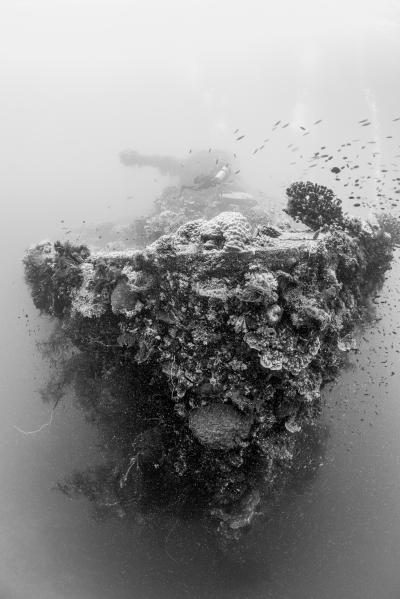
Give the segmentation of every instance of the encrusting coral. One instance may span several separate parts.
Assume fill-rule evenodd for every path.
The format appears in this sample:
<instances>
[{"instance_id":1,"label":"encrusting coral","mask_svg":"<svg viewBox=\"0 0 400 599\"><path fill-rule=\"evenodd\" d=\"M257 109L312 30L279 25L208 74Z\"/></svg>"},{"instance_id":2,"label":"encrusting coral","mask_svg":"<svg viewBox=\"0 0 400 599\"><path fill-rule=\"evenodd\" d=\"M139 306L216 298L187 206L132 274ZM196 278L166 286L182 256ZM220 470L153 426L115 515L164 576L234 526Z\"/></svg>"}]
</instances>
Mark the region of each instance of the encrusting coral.
<instances>
[{"instance_id":1,"label":"encrusting coral","mask_svg":"<svg viewBox=\"0 0 400 599\"><path fill-rule=\"evenodd\" d=\"M368 298L377 292L392 258L393 240L379 225L374 227L342 215L341 205L330 190L310 183L296 183L288 189L288 213L302 220L311 230L283 229L267 223L258 224L240 212L228 210L208 218L194 218L141 249L91 252L85 246L45 242L29 250L25 259L26 276L36 308L56 318L64 340L74 351L65 355L59 386L71 386L88 416L101 429L106 463L95 471L74 474L63 490L84 493L100 511L123 515L135 510L149 517L161 509L187 509L188 504L216 528L225 539L238 539L289 473L304 429L318 419L322 386L335 377L347 351L354 347L353 332L365 317Z\"/></svg>"}]
</instances>

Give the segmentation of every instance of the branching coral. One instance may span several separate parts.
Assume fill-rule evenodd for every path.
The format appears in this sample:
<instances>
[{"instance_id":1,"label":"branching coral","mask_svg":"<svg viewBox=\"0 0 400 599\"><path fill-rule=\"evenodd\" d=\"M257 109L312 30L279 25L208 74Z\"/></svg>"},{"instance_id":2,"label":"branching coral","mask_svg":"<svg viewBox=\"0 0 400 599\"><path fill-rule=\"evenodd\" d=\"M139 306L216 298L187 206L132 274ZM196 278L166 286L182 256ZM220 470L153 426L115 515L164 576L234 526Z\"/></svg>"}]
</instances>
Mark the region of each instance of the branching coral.
<instances>
[{"instance_id":1,"label":"branching coral","mask_svg":"<svg viewBox=\"0 0 400 599\"><path fill-rule=\"evenodd\" d=\"M300 220L312 229L317 229L324 225L331 225L342 226L343 222L343 215L340 200L336 198L331 190L321 185L316 184L309 182L297 182L292 184L287 190L288 202L287 213L296 219Z\"/></svg>"}]
</instances>

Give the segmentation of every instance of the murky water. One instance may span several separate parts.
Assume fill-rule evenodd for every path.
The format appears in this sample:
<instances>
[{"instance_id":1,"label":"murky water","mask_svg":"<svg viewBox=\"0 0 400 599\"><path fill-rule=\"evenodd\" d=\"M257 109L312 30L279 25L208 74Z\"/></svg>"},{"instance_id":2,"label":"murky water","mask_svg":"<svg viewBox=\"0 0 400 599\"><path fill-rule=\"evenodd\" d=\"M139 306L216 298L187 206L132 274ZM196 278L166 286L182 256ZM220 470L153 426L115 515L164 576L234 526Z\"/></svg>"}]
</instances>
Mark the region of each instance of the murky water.
<instances>
[{"instance_id":1,"label":"murky water","mask_svg":"<svg viewBox=\"0 0 400 599\"><path fill-rule=\"evenodd\" d=\"M90 1L79 11L60 3L60 12L44 0L34 4L6 2L5 37L10 52L0 59L6 92L0 100L2 127L0 174L3 204L3 231L0 239L2 272L0 370L0 599L178 599L182 598L251 599L398 599L400 595L400 395L400 282L399 249L377 307L379 321L365 333L349 368L338 383L325 390L324 419L312 439L316 470L297 479L270 520L260 519L235 554L222 556L197 522L165 521L156 532L121 520L95 522L85 501L70 500L53 489L55 483L73 470L100 461L95 434L68 397L52 416L49 407L41 403L38 392L48 370L36 348L36 341L45 338L50 325L36 313L24 284L21 259L27 246L37 240L57 237L86 223L129 219L147 212L155 195L168 181L149 171L132 174L118 164L117 153L135 143L143 151L185 156L189 147L217 146L233 151L232 131L239 125L247 134L240 156L244 180L276 199L286 184L301 176L305 164L290 165L289 143L300 143L307 157L324 145L335 147L359 135L358 119L370 118L374 127L364 139L379 144L382 153L373 163L363 160L359 173L375 175L390 163L390 178L398 176L400 124L392 120L400 114L398 19L394 2L381 14L368 7L346 11L344 3L330 12L330 27L316 8L314 28L296 13L309 39L305 42L293 24L280 40L274 30L286 22L286 13L262 28L254 14L241 30L243 11L236 9L231 29L222 10L206 5L199 21L209 43L206 50L198 22L186 12L182 25L176 1L158 15L146 8L142 23L150 30L155 21L157 37L154 49L146 35L134 42L127 21L135 17L123 2L117 3L127 14L122 16L111 3L98 3L99 26L93 24ZM251 158L253 146L282 114L299 123L325 118L313 136L297 139L299 131L292 130L262 157ZM306 176L344 193L343 181L335 183L328 169L307 170ZM367 181L358 215L379 202L376 183ZM250 45L240 50L236 42L241 32ZM176 23L165 26L167 15ZM357 162L358 145L351 157ZM350 210L356 199L345 202ZM92 46L86 42L92 31Z\"/></svg>"}]
</instances>

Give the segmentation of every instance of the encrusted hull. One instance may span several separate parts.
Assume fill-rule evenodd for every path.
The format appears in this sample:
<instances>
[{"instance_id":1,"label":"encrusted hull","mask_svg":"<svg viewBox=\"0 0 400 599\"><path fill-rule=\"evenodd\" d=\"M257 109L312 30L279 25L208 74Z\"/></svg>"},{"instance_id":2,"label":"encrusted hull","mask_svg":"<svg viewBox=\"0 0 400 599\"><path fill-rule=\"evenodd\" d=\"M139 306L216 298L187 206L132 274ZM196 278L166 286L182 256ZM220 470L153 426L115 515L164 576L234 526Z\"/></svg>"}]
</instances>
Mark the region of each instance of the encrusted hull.
<instances>
[{"instance_id":1,"label":"encrusted hull","mask_svg":"<svg viewBox=\"0 0 400 599\"><path fill-rule=\"evenodd\" d=\"M72 385L86 410L99 425L108 453L102 473L87 473L87 495L105 511L106 503L125 513L133 508L149 515L167 507L176 510L189 504L217 527L225 538L237 538L251 523L265 497L271 499L289 473L305 427L316 422L320 411L320 395L323 385L336 375L348 350L354 348L354 330L364 321L367 303L379 288L392 256L392 240L380 228L346 220L318 233L257 225L239 212L224 212L207 221L200 219L183 224L176 232L163 236L144 249L90 252L83 246L43 243L28 251L25 261L26 275L36 307L58 319L64 344L68 345L60 385ZM67 492L78 485L77 479L71 479Z\"/></svg>"}]
</instances>

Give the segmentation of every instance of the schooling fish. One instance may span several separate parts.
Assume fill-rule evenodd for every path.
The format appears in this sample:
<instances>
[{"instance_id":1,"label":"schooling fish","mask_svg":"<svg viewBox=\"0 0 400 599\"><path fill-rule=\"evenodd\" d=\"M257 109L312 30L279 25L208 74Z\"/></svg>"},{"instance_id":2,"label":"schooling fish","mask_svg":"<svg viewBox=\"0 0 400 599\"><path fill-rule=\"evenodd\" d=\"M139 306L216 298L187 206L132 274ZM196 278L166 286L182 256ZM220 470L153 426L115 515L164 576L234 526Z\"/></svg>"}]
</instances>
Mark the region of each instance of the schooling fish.
<instances>
[{"instance_id":1,"label":"schooling fish","mask_svg":"<svg viewBox=\"0 0 400 599\"><path fill-rule=\"evenodd\" d=\"M245 136L246 135L242 135L240 136L235 140L238 141L244 138Z\"/></svg>"}]
</instances>

